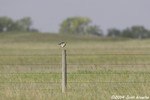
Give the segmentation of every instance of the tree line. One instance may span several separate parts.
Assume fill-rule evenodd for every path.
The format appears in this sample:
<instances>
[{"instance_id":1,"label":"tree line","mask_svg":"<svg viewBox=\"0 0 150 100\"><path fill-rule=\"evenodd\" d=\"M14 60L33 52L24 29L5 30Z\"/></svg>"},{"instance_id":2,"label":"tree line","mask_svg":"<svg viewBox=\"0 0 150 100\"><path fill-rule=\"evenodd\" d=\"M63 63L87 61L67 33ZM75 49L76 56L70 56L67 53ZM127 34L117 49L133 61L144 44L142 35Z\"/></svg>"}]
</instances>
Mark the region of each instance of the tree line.
<instances>
[{"instance_id":1,"label":"tree line","mask_svg":"<svg viewBox=\"0 0 150 100\"><path fill-rule=\"evenodd\" d=\"M122 30L120 30L116 28L112 28L107 30L107 33L103 33L102 29L97 25L93 24L92 25L92 20L89 18L87 17L75 16L73 17L69 17L62 21L60 25L59 32L61 34L65 34L82 35L89 35L104 36L116 38L118 37L135 38L140 38L138 39L145 38L150 38L150 30L147 29L143 26L139 26L137 25L126 28ZM32 21L30 17L25 17L21 19L17 20L14 20L8 17L4 16L2 17L0 17L0 32L38 32L38 30L34 28L30 27L32 26Z\"/></svg>"},{"instance_id":2,"label":"tree line","mask_svg":"<svg viewBox=\"0 0 150 100\"><path fill-rule=\"evenodd\" d=\"M32 31L38 32L38 30L33 28L31 28L32 22L31 18L29 17L25 17L21 19L17 20L14 20L8 17L4 16L0 17L0 32L34 32Z\"/></svg>"},{"instance_id":3,"label":"tree line","mask_svg":"<svg viewBox=\"0 0 150 100\"><path fill-rule=\"evenodd\" d=\"M140 38L138 39L145 38L150 38L150 30L146 29L144 26L140 26L136 25L131 27L129 27L123 30L118 30L120 29L114 28L108 29L106 34L104 34L102 30L99 26L95 25L92 25L92 20L86 17L81 17L75 16L77 17L70 17L66 19L60 24L60 28L59 33L64 34L74 34L78 35L85 34L90 34L100 36L104 36L104 35L108 37L118 37L135 38Z\"/></svg>"},{"instance_id":4,"label":"tree line","mask_svg":"<svg viewBox=\"0 0 150 100\"><path fill-rule=\"evenodd\" d=\"M109 29L108 30L107 36L112 37L121 37L132 38L136 38L140 39L145 38L150 38L150 30L146 29L144 26L140 26L136 25L134 26L132 26L125 29L121 30L115 28Z\"/></svg>"}]
</instances>

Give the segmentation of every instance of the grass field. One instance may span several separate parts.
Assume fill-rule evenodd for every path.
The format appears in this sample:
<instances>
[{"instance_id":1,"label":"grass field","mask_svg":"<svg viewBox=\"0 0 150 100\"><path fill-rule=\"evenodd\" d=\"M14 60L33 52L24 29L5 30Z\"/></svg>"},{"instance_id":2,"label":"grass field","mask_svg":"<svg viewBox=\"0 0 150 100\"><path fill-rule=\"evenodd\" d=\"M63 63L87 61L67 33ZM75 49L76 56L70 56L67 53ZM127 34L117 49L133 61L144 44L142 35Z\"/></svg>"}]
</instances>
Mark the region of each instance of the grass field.
<instances>
[{"instance_id":1,"label":"grass field","mask_svg":"<svg viewBox=\"0 0 150 100\"><path fill-rule=\"evenodd\" d=\"M0 100L110 100L114 96L126 96L121 100L125 100L129 96L150 96L150 40L114 39L93 37L89 36L65 36L54 34L23 33L1 33L0 36ZM61 41L66 41L67 45L66 50L67 48L68 84L67 93L61 93L61 48L57 45ZM134 98L129 100L142 100L140 99L136 99Z\"/></svg>"}]
</instances>

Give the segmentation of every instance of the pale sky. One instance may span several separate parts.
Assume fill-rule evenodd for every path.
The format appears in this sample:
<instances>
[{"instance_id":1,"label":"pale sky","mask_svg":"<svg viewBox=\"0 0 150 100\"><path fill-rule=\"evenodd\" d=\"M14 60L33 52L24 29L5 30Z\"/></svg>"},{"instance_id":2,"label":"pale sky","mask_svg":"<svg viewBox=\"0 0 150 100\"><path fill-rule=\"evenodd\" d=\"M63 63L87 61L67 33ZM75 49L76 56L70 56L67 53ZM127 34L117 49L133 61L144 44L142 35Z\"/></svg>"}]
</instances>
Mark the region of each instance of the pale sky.
<instances>
[{"instance_id":1,"label":"pale sky","mask_svg":"<svg viewBox=\"0 0 150 100\"><path fill-rule=\"evenodd\" d=\"M147 28L150 29L150 0L0 0L0 16L7 16L11 18L16 20L27 16L31 17L31 18L33 22L33 26L43 32L57 32L59 28L60 23L65 19L69 17L76 16L82 16L89 17L93 22L93 24L99 25L103 31L106 32L106 30L110 28L125 29L126 27L130 27L133 25L142 25Z\"/></svg>"}]
</instances>

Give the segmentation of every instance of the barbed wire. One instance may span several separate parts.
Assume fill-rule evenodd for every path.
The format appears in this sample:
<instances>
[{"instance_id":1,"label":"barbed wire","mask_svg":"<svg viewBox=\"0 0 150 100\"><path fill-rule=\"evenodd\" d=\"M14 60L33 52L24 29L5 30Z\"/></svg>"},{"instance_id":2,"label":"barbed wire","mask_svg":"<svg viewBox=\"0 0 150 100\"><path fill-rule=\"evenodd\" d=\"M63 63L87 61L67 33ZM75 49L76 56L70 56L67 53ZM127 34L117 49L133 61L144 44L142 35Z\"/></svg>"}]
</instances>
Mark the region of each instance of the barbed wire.
<instances>
[{"instance_id":1,"label":"barbed wire","mask_svg":"<svg viewBox=\"0 0 150 100\"><path fill-rule=\"evenodd\" d=\"M96 67L96 65L105 66L139 66L143 67L146 66L146 67L150 66L150 63L146 64L143 63L135 64L136 62L132 64L117 64L111 63L113 64L110 63L108 64L106 63L107 64L103 63L99 64L101 63L77 63L79 64L75 63L77 64L73 63L67 63L67 65L71 65L73 66L69 66L67 67L72 67L77 65L81 65L82 67L86 67L86 65L91 65L91 66L95 65ZM44 64L46 63L42 64L34 64L30 63L26 64L28 63L23 64L19 64L15 63L17 64L13 63L9 63L11 64L0 64L0 65L4 65L17 66L21 66L19 65L24 66L29 66L29 65L34 67L35 65L40 66L46 66L53 67L48 65L61 65L61 63L56 63L58 64L54 63L50 63Z\"/></svg>"},{"instance_id":2,"label":"barbed wire","mask_svg":"<svg viewBox=\"0 0 150 100\"><path fill-rule=\"evenodd\" d=\"M92 81L71 81L66 83L68 83L68 84L72 83L73 84L77 84L75 83L79 84L83 84L87 83L88 84L99 83L99 84L103 83L107 83L112 84L112 83L116 84L114 83L123 84L142 84L140 83L146 84L150 84L150 81L141 81L137 82L139 81L134 82L124 81L125 82L121 81L123 82L115 81L114 82L108 81L104 82L106 81L99 81L101 82L95 81L90 82ZM3 83L8 84L35 84L33 83L38 84L56 84L54 83L59 84L62 82L0 82L1 85L1 83L5 84Z\"/></svg>"},{"instance_id":3,"label":"barbed wire","mask_svg":"<svg viewBox=\"0 0 150 100\"><path fill-rule=\"evenodd\" d=\"M113 66L117 67L124 66L133 68L130 66L137 66L136 68L146 67L148 68L150 67L150 63L142 63L134 64L136 63L130 64L123 64L115 63L117 64L105 63L92 63L94 64L88 63L68 63L68 69L71 68L77 68L73 66L78 66L78 65L82 66L81 68L87 68L87 64L89 68L89 66L109 66L109 67ZM79 71L75 72L70 72L66 74L69 75L129 75L133 76L138 75L145 75L149 76L150 75L150 71L146 72L125 72L121 73L117 72L107 72L107 70L102 72L94 72L90 71L90 72L82 70L84 71L82 72ZM142 81L110 81L94 81L90 80L92 81L68 81L67 84L96 84L94 83L99 84L150 84L150 80ZM86 54L74 54L68 53L67 56L103 56L103 57L106 56L106 57L110 55L117 56L121 56L119 55L126 56L134 56L132 57L138 56L142 56L142 55L146 56L150 56L150 53L126 53L120 52L122 53L104 53ZM35 82L37 81L20 82L10 81L0 81L0 85L5 85L9 84L14 85L19 85L26 84L24 85L37 84L41 84L43 85L48 84L61 85L61 79L56 80L58 81L44 81L46 82L41 81ZM37 66L42 66L41 68L44 69L43 66L50 66L48 67L50 68L54 68L54 69L58 68L61 68L61 63L53 63L35 64L29 63L19 64L15 63L5 64L1 63L0 66L31 66L37 68ZM61 72L0 72L1 75L22 75L26 74L31 75L46 75L51 74L49 75L56 74L61 75ZM3 55L1 53L0 57L61 57L61 54L29 54L23 55L19 54ZM38 90L42 90L40 89L49 90L59 90L61 89L43 88L36 89ZM18 90L35 90L33 89L27 88L23 89L19 88ZM80 68L81 67L77 67L78 70L80 70ZM94 68L96 67L91 67L91 69ZM106 68L104 67L99 67L102 68ZM4 86L0 86L1 88ZM54 67L51 66L55 66L55 68ZM15 90L17 90L16 88Z\"/></svg>"},{"instance_id":4,"label":"barbed wire","mask_svg":"<svg viewBox=\"0 0 150 100\"><path fill-rule=\"evenodd\" d=\"M62 65L60 64L54 64L50 63L44 64L31 64L33 63L28 64L30 63L26 64L28 63L22 64L16 64L18 63L15 64L11 63L13 64L9 63L11 64L0 64L0 65L4 65L15 66L21 66L19 65L24 66L30 66L28 65L32 66L36 66L34 65L41 66L54 65Z\"/></svg>"},{"instance_id":5,"label":"barbed wire","mask_svg":"<svg viewBox=\"0 0 150 100\"><path fill-rule=\"evenodd\" d=\"M150 55L150 53L100 53L88 54L90 53L86 54L72 54L68 53L67 56L93 56L106 55L117 55L115 56L120 55ZM8 57L6 56L13 57L13 56L16 57L18 56L23 57L21 56L26 57L31 57L34 56L32 57L44 56L48 57L49 56L61 56L61 54L43 54L45 55L41 54L29 54L23 55L17 54L11 55L13 54L7 55L3 55L5 54L1 55L0 54L0 58L1 56L6 57L4 56Z\"/></svg>"},{"instance_id":6,"label":"barbed wire","mask_svg":"<svg viewBox=\"0 0 150 100\"><path fill-rule=\"evenodd\" d=\"M104 72L100 73L102 72L93 73L95 72L88 72L84 71L86 72L75 72L77 73L73 72L67 73L68 75L72 74L73 75L81 75L88 74L86 75L91 74L92 75L96 74L101 75L106 75L104 74L109 75L110 74L111 75L115 74L114 75L120 74L119 75L123 74L121 75L142 75L140 74L144 75L142 74L149 75L150 75L150 72L136 72L130 73L132 72L128 73L130 72L126 73L128 72L120 73L118 73L114 72L116 73L110 72L112 73L108 72L110 73L106 72L108 71ZM18 74L19 75L24 74L22 75L27 74L31 75L30 74L32 75L41 74L61 74L61 72L57 72L45 73L21 73L15 72L17 73L14 72L12 73L0 73L1 74Z\"/></svg>"}]
</instances>

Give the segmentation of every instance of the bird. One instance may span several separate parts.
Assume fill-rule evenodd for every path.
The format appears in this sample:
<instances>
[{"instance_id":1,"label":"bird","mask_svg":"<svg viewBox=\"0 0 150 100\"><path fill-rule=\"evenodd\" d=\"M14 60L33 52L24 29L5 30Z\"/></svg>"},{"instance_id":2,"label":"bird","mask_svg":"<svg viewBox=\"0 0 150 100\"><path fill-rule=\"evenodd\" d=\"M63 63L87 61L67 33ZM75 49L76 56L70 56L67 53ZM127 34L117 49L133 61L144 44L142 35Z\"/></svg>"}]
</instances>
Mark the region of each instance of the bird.
<instances>
[{"instance_id":1,"label":"bird","mask_svg":"<svg viewBox=\"0 0 150 100\"><path fill-rule=\"evenodd\" d=\"M66 43L65 42L61 42L57 45L60 45L63 49L66 45Z\"/></svg>"}]
</instances>

